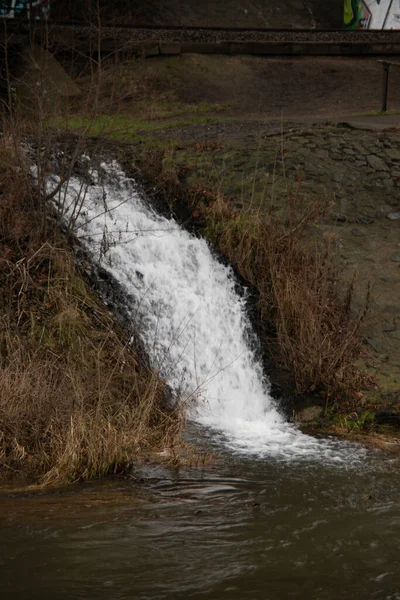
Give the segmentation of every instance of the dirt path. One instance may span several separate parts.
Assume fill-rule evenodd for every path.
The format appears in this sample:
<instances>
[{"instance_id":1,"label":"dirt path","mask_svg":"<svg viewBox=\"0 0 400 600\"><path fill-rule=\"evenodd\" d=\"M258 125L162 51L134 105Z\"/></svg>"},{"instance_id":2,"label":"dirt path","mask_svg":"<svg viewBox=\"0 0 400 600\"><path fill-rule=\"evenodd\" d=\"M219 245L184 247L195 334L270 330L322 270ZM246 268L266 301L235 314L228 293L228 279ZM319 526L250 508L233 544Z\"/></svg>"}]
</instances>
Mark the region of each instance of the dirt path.
<instances>
[{"instance_id":1,"label":"dirt path","mask_svg":"<svg viewBox=\"0 0 400 600\"><path fill-rule=\"evenodd\" d=\"M148 59L140 68L150 85L154 85L154 93L150 88L147 93L153 94L172 94L180 101L195 106L201 103L217 103L229 107L229 115L241 118L271 118L287 120L357 114L381 110L381 92L382 68L375 58L353 59L348 58L308 57L290 59L243 56L213 56L189 54L178 57ZM400 69L393 69L390 75L388 110L400 109Z\"/></svg>"}]
</instances>

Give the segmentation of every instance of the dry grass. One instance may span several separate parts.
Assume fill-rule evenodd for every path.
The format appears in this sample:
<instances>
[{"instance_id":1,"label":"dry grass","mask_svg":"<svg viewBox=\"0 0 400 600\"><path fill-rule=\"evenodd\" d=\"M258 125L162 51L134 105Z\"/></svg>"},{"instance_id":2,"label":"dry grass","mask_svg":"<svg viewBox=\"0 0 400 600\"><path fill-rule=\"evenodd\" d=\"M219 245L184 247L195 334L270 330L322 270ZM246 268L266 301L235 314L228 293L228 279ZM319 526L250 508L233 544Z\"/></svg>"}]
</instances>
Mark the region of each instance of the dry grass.
<instances>
[{"instance_id":1,"label":"dry grass","mask_svg":"<svg viewBox=\"0 0 400 600\"><path fill-rule=\"evenodd\" d=\"M149 367L144 356L134 343L130 344L126 335L88 288L76 264L73 253L43 212L40 200L31 189L27 173L18 164L14 143L3 137L0 142L0 471L7 473L25 473L45 483L91 478L123 470L134 460L149 452L160 451L175 444L181 428L181 414L166 407L166 391L163 383Z\"/></svg>"},{"instance_id":2,"label":"dry grass","mask_svg":"<svg viewBox=\"0 0 400 600\"><path fill-rule=\"evenodd\" d=\"M287 198L287 216L285 222L264 211L251 209L239 212L234 211L226 200L220 195L202 211L207 235L238 270L258 291L258 307L261 320L261 328L276 359L293 372L298 393L320 392L332 403L351 397L363 384L363 377L356 364L360 351L360 341L357 334L363 315L353 320L350 315L352 289L351 285L345 295L339 293L336 281L333 241L328 239L316 239L312 229L327 209L324 202L316 202L307 208L301 205L296 194Z\"/></svg>"}]
</instances>

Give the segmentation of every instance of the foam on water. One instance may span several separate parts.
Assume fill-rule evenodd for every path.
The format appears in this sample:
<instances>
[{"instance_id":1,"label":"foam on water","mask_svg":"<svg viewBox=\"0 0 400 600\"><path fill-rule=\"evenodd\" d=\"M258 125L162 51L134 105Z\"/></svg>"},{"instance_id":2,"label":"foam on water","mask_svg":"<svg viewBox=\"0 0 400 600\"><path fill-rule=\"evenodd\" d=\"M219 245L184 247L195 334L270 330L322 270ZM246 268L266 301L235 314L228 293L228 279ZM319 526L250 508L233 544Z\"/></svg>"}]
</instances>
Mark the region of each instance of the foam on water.
<instances>
[{"instance_id":1,"label":"foam on water","mask_svg":"<svg viewBox=\"0 0 400 600\"><path fill-rule=\"evenodd\" d=\"M240 451L291 457L316 455L341 460L334 442L322 442L303 434L283 419L269 393L268 383L251 345L252 331L246 312L246 300L236 292L237 286L232 270L217 260L204 240L195 237L184 230L173 220L158 215L148 206L135 182L127 177L116 162L104 163L90 174L90 183L83 184L79 178L72 178L60 193L66 220L72 216L77 197L83 198L83 208L75 227L75 233L96 261L116 279L125 291L130 303L132 319L138 327L153 366L166 380L181 402L187 402L190 418L219 432L229 446ZM57 176L48 181L49 190L58 183Z\"/></svg>"}]
</instances>

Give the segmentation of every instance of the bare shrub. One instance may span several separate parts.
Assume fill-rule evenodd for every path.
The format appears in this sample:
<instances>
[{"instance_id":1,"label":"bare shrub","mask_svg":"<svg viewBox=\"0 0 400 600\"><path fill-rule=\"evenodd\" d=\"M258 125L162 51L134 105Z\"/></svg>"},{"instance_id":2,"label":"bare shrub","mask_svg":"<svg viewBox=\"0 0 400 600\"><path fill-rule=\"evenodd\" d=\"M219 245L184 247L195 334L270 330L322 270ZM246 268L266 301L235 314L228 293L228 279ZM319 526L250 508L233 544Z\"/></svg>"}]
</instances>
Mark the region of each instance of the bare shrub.
<instances>
[{"instance_id":1,"label":"bare shrub","mask_svg":"<svg viewBox=\"0 0 400 600\"><path fill-rule=\"evenodd\" d=\"M16 164L13 144L4 136L0 143L0 160L3 168L0 173L0 470L8 473L23 472L45 482L85 479L119 471L145 454L173 446L179 436L182 420L179 410L167 407L165 385L150 368L141 350L131 341L89 289L76 264L73 252L43 211L41 200L36 200L26 172Z\"/></svg>"},{"instance_id":2,"label":"bare shrub","mask_svg":"<svg viewBox=\"0 0 400 600\"><path fill-rule=\"evenodd\" d=\"M363 377L356 363L360 350L360 341L357 335L363 315L353 320L350 313L352 290L351 284L345 294L340 294L337 283L332 240L314 237L312 229L326 210L326 202L316 202L304 208L295 195L287 197L287 219L283 221L262 210L234 211L222 195L218 195L215 201L202 209L207 235L238 270L258 291L258 305L263 330L276 359L294 373L296 388L299 393L321 391L332 404L346 397L350 397L363 385ZM273 335L268 333L273 326Z\"/></svg>"}]
</instances>

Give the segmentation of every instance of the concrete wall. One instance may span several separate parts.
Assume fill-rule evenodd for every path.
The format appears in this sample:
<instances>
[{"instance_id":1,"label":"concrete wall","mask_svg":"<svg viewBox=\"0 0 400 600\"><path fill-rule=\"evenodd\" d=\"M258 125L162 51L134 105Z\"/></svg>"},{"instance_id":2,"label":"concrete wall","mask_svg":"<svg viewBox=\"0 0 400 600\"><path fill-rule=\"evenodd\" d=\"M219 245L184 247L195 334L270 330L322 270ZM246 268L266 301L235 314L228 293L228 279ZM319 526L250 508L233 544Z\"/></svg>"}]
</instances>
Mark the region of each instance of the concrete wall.
<instances>
[{"instance_id":1,"label":"concrete wall","mask_svg":"<svg viewBox=\"0 0 400 600\"><path fill-rule=\"evenodd\" d=\"M218 54L224 54L233 55L237 54L275 56L290 56L303 55L326 56L369 56L400 55L400 45L389 43L366 43L350 42L346 44L334 44L327 42L239 42L206 43L178 42L148 42L137 47L137 52L147 57L159 55L177 55L185 53Z\"/></svg>"}]
</instances>

